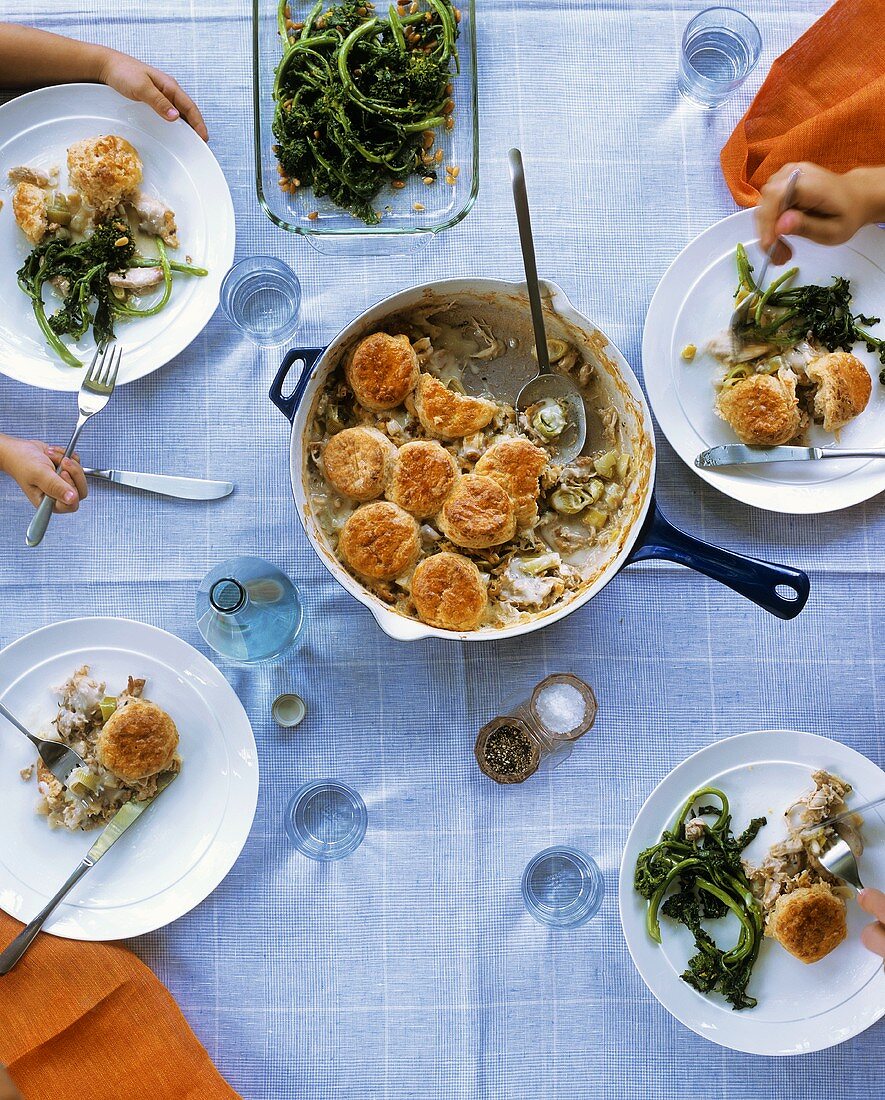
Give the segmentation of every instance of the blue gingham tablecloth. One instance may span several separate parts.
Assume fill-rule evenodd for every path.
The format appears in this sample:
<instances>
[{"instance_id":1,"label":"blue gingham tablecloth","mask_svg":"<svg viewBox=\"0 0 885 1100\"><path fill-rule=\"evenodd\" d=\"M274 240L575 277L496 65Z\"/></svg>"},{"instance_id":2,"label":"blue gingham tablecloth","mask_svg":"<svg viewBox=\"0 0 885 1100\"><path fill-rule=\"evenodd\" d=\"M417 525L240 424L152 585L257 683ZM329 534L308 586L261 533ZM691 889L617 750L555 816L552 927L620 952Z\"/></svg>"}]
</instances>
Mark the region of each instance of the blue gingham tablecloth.
<instances>
[{"instance_id":1,"label":"blue gingham tablecloth","mask_svg":"<svg viewBox=\"0 0 885 1100\"><path fill-rule=\"evenodd\" d=\"M651 997L632 966L618 925L616 889L619 855L635 813L654 785L687 754L719 738L752 728L785 726L830 733L883 764L883 499L824 517L780 517L732 503L695 478L661 441L658 494L668 517L708 540L803 567L812 575L812 600L796 623L781 623L704 578L667 564L631 567L581 611L529 638L482 646L391 642L323 570L297 525L287 480L288 425L265 398L278 356L253 351L219 313L194 345L163 370L130 386L92 426L80 445L89 464L232 478L238 491L225 501L195 507L96 485L79 515L59 521L38 553L22 548L29 508L7 480L0 484L0 643L62 617L121 614L163 626L203 649L193 618L194 587L212 563L249 551L274 560L298 581L308 609L304 643L282 666L246 670L223 666L252 719L263 771L257 818L242 856L217 892L181 920L131 945L168 985L224 1075L247 1100L435 1100L689 1097L851 1099L881 1094L885 1071L881 1026L827 1052L779 1061L722 1051L677 1024ZM639 372L643 316L656 283L675 254L699 232L734 209L718 169L718 151L774 58L827 7L823 0L742 0L765 38L763 60L741 95L718 112L702 113L680 103L674 81L680 35L701 0L479 0L483 187L468 220L415 254L397 259L328 257L275 229L259 209L252 189L250 6L234 0L60 3L4 0L2 16L119 47L172 72L200 103L235 201L240 253L271 252L291 262L305 285L303 344L320 344L367 306L409 284L462 274L521 277L506 165L508 147L522 146L532 187L539 266L616 341ZM566 764L516 789L500 789L480 775L471 753L475 732L502 700L552 671L572 669L597 687L601 716ZM531 854L560 841L592 852L603 870L607 894L597 918L570 934L543 929L522 908L518 879ZM300 782L335 776L361 790L371 815L366 841L348 860L325 866L296 855L282 829L282 807ZM0 380L0 430L56 441L70 431L72 399ZM310 715L297 731L283 732L270 721L269 701L286 687L303 693Z\"/></svg>"}]
</instances>

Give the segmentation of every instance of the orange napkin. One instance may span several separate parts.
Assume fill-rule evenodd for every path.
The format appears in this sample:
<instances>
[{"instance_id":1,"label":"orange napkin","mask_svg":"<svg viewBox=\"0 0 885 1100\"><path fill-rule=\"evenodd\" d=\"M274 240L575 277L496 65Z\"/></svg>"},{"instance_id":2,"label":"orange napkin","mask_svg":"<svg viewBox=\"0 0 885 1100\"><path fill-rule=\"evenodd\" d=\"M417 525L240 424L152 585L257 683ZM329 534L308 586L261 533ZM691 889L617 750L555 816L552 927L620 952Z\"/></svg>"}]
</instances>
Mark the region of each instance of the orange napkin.
<instances>
[{"instance_id":1,"label":"orange napkin","mask_svg":"<svg viewBox=\"0 0 885 1100\"><path fill-rule=\"evenodd\" d=\"M0 978L0 1059L27 1100L179 1100L237 1100L238 1096L219 1074L185 1020L169 992L143 963L126 949L109 944L77 942L42 934L10 974ZM0 912L0 945L5 946L19 933L23 925Z\"/></svg>"},{"instance_id":2,"label":"orange napkin","mask_svg":"<svg viewBox=\"0 0 885 1100\"><path fill-rule=\"evenodd\" d=\"M763 85L720 155L724 177L736 202L744 206L755 205L764 182L785 163L811 161L839 173L861 165L885 164L885 0L839 0L785 53L776 59Z\"/></svg>"}]
</instances>

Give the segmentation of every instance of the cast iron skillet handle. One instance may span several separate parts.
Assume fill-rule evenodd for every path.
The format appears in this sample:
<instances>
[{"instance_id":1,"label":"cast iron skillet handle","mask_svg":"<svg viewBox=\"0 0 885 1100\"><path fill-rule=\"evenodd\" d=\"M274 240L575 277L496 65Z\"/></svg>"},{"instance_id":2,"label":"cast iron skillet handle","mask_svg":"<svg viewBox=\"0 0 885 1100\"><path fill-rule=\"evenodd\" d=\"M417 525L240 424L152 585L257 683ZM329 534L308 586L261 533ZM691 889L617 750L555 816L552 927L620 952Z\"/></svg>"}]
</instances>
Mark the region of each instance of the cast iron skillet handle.
<instances>
[{"instance_id":1,"label":"cast iron skillet handle","mask_svg":"<svg viewBox=\"0 0 885 1100\"><path fill-rule=\"evenodd\" d=\"M289 351L284 358L269 391L270 399L289 420L293 421L298 406L303 396L315 364L324 352L326 348L315 348L299 349L295 348ZM293 364L301 360L304 365L293 392L285 398L282 392L283 385Z\"/></svg>"},{"instance_id":2,"label":"cast iron skillet handle","mask_svg":"<svg viewBox=\"0 0 885 1100\"><path fill-rule=\"evenodd\" d=\"M802 611L809 597L810 585L808 576L802 571L735 553L703 542L679 530L668 522L653 499L651 507L636 544L626 563L647 559L663 559L685 565L727 586L781 619L792 619ZM777 592L781 586L796 594L786 597Z\"/></svg>"}]
</instances>

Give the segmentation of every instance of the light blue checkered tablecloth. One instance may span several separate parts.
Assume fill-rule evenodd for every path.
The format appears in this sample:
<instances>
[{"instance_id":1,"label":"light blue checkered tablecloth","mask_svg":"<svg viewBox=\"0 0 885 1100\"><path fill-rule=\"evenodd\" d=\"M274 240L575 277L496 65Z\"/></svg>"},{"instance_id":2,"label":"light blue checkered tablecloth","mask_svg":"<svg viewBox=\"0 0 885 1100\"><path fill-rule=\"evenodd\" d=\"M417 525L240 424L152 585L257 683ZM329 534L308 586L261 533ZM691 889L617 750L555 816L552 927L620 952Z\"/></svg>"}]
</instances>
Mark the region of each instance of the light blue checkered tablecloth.
<instances>
[{"instance_id":1,"label":"light blue checkered tablecloth","mask_svg":"<svg viewBox=\"0 0 885 1100\"><path fill-rule=\"evenodd\" d=\"M724 588L674 566L634 566L568 620L520 641L483 646L393 643L324 572L297 525L287 480L288 425L265 398L277 357L253 352L220 315L178 360L128 389L95 423L81 447L91 464L233 478L239 489L228 501L195 507L94 486L89 503L34 554L21 546L29 509L8 483L0 484L0 643L57 619L84 614L123 614L165 627L202 648L192 613L195 584L211 564L244 550L268 557L297 578L309 612L305 643L282 668L226 671L253 721L263 771L257 818L243 855L221 887L191 914L132 945L166 982L226 1078L249 1100L477 1100L680 1097L861 1099L885 1089L882 1027L829 1052L775 1062L727 1052L691 1034L655 1003L632 966L620 932L615 895L620 851L636 811L655 783L689 753L721 736L762 726L790 726L835 734L882 764L885 541L882 500L821 518L789 518L749 510L707 488L661 443L658 495L669 517L707 539L807 568L814 582L809 607L793 625L771 619ZM466 222L416 254L397 260L328 258L276 230L258 208L252 189L250 15L244 0L59 2L4 0L1 15L112 44L172 71L200 102L235 201L240 253L273 252L293 263L305 286L303 343L319 345L370 303L409 284L454 275L521 276L505 160L512 143L524 150L533 184L539 264L616 342L638 370L643 315L657 281L674 255L698 232L734 209L718 170L718 151L773 59L827 6L822 0L744 0L765 38L763 62L743 93L717 113L699 113L679 104L674 73L680 34L701 0L479 0L483 179L479 202ZM479 775L472 756L472 737L500 698L566 667L597 686L600 720L566 765L515 790L499 789ZM528 857L553 842L572 843L597 857L608 889L599 917L576 933L547 932L524 912L517 884ZM369 833L354 857L325 867L295 855L282 829L282 807L298 783L329 774L358 787L370 807ZM59 441L70 428L71 399L0 381L0 429ZM270 722L269 700L287 686L308 700L309 719L291 734Z\"/></svg>"}]
</instances>

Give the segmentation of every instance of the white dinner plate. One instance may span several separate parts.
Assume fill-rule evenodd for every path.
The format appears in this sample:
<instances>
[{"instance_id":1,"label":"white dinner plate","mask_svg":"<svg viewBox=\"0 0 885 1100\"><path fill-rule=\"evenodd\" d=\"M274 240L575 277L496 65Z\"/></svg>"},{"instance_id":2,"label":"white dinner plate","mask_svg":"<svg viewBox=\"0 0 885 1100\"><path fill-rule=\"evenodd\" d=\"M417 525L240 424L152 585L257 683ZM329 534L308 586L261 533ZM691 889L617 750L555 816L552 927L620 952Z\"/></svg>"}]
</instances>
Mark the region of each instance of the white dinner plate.
<instances>
[{"instance_id":1,"label":"white dinner plate","mask_svg":"<svg viewBox=\"0 0 885 1100\"><path fill-rule=\"evenodd\" d=\"M693 938L686 928L662 916L662 945L652 942L645 929L647 903L632 887L636 860L641 851L656 842L693 791L709 784L721 788L729 800L736 834L754 817L765 814L769 821L746 851L747 858L759 863L770 845L786 836L782 814L789 804L811 786L811 772L822 767L853 784L848 805L857 805L885 795L885 774L875 763L840 742L808 733L769 730L747 733L714 743L686 759L658 785L641 808L627 840L620 871L619 902L622 926L631 956L648 988L670 1013L697 1034L729 1049L764 1055L793 1055L824 1049L852 1038L885 1015L885 978L881 959L867 951L860 942L860 932L869 919L853 899L847 902L848 937L837 949L816 964L804 965L771 939L765 938L747 991L759 1001L755 1008L736 1011L717 994L702 995L679 978L694 950ZM859 863L862 880L871 885L885 884L885 821L875 809L864 815L863 837L867 847ZM732 915L705 925L722 946L736 942L738 922Z\"/></svg>"},{"instance_id":2,"label":"white dinner plate","mask_svg":"<svg viewBox=\"0 0 885 1100\"><path fill-rule=\"evenodd\" d=\"M48 731L57 703L53 691L84 663L116 695L131 676L146 678L145 695L170 713L179 731L182 771L172 784L81 881L48 921L46 931L68 938L90 940L118 939L147 933L182 916L211 893L228 873L247 840L257 804L258 768L256 748L249 720L235 693L215 665L188 644L163 630L135 621L113 618L85 618L59 622L29 634L0 651L0 699L29 729ZM34 811L38 798L35 779L23 782L18 771L36 758L31 744L0 718L0 908L25 923L33 918L74 868L100 833L53 829Z\"/></svg>"},{"instance_id":3,"label":"white dinner plate","mask_svg":"<svg viewBox=\"0 0 885 1100\"><path fill-rule=\"evenodd\" d=\"M706 448L739 441L727 423L716 415L714 380L721 376L722 367L703 347L711 338L728 326L736 283L735 250L739 241L746 245L750 261L758 271L764 255L758 245L752 211L746 209L728 217L703 232L678 255L663 276L650 303L644 327L642 356L645 387L654 413L671 446L695 473L724 494L750 505L777 512L815 514L852 506L885 490L885 461L878 459L851 459L780 463L720 469L697 469L693 459ZM834 275L850 279L854 311L885 318L885 230L870 225L841 247L826 247L791 237L799 283L829 284ZM872 395L866 410L842 430L838 441L814 424L807 435L813 446L854 448L885 447L885 387L877 380L882 364L859 343L852 352L865 363L873 378ZM687 344L696 344L699 353L689 363L680 354ZM885 323L872 330L885 335Z\"/></svg>"},{"instance_id":4,"label":"white dinner plate","mask_svg":"<svg viewBox=\"0 0 885 1100\"><path fill-rule=\"evenodd\" d=\"M142 190L165 201L175 212L181 247L169 251L172 258L190 257L196 265L209 269L206 278L175 275L171 300L157 316L116 322L116 333L124 354L118 382L124 384L154 371L180 353L203 329L217 308L221 281L233 262L235 235L233 204L223 172L207 144L182 120L169 124L145 104L131 102L104 85L74 84L37 90L16 98L0 107L0 250L0 371L9 377L45 389L74 390L79 387L84 371L65 365L48 348L36 324L30 301L17 285L16 273L31 247L14 220L11 202L14 185L7 180L8 169L23 164L47 169L59 165L61 190L66 183L66 148L77 140L111 133L125 138L136 148L144 166ZM77 357L88 362L95 349L91 334L71 348ZM54 295L46 291L47 307L54 303Z\"/></svg>"}]
</instances>

